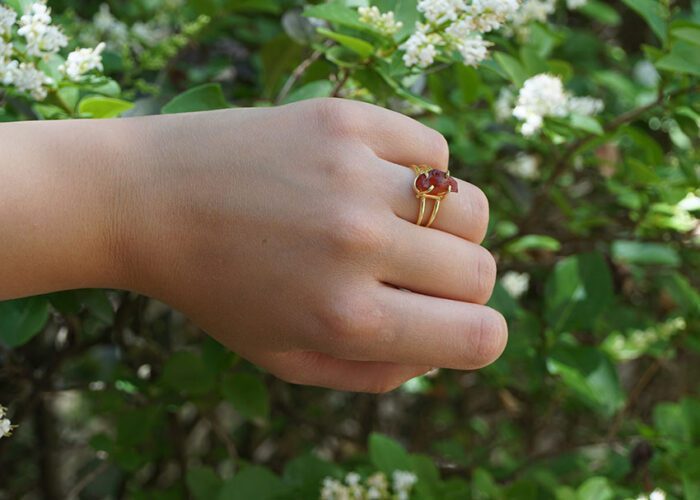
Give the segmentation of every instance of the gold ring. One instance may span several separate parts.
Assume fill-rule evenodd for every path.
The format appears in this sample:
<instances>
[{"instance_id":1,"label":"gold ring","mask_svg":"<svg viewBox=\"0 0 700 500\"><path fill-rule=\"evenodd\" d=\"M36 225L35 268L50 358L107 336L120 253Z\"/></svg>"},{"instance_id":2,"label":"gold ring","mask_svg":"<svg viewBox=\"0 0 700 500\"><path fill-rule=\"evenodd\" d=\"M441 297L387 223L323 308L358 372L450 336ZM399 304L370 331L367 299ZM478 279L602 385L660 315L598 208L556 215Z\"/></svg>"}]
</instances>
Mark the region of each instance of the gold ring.
<instances>
[{"instance_id":1,"label":"gold ring","mask_svg":"<svg viewBox=\"0 0 700 500\"><path fill-rule=\"evenodd\" d=\"M422 225L426 210L427 200L434 200L432 212L424 227L431 227L437 217L441 203L451 192L458 193L458 185L456 179L450 176L449 171L438 170L426 165L412 165L416 175L413 184L413 188L417 198L420 200L419 213L416 224L420 226Z\"/></svg>"}]
</instances>

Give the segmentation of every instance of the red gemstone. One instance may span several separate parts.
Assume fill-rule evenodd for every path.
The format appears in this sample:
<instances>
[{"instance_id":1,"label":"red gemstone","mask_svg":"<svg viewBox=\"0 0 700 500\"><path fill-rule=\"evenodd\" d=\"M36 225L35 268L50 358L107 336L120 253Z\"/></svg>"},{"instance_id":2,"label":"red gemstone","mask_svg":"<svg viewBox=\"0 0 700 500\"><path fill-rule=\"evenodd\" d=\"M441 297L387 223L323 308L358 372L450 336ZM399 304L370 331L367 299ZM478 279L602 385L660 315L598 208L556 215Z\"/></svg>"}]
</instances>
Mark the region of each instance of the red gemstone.
<instances>
[{"instance_id":1,"label":"red gemstone","mask_svg":"<svg viewBox=\"0 0 700 500\"><path fill-rule=\"evenodd\" d=\"M434 169L429 172L421 175L416 181L416 188L421 192L427 192L432 185L435 188L429 194L439 196L449 193L451 186L451 192L458 193L458 184L456 180L443 171Z\"/></svg>"}]
</instances>

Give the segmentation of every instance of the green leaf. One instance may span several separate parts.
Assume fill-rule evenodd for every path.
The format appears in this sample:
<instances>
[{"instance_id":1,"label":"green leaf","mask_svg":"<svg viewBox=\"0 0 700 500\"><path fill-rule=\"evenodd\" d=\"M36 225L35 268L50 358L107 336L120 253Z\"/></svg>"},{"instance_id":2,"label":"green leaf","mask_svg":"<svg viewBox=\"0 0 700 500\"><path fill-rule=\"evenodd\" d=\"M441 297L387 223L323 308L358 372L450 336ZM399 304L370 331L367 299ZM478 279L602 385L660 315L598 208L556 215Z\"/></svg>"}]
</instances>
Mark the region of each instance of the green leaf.
<instances>
[{"instance_id":1,"label":"green leaf","mask_svg":"<svg viewBox=\"0 0 700 500\"><path fill-rule=\"evenodd\" d=\"M527 80L528 74L525 69L519 61L513 57L503 52L496 52L494 55L494 59L502 69L508 76L511 82L515 84L518 87L522 87L523 83Z\"/></svg>"},{"instance_id":2,"label":"green leaf","mask_svg":"<svg viewBox=\"0 0 700 500\"><path fill-rule=\"evenodd\" d=\"M304 16L326 20L337 25L344 26L363 31L374 31L370 26L360 21L357 11L346 6L337 1L320 4L313 6L307 6L304 11Z\"/></svg>"},{"instance_id":3,"label":"green leaf","mask_svg":"<svg viewBox=\"0 0 700 500\"><path fill-rule=\"evenodd\" d=\"M610 271L603 257L597 253L589 253L567 258L557 263L546 284L545 291L545 316L551 327L558 332L589 328L594 324L598 317L613 300L613 286Z\"/></svg>"},{"instance_id":4,"label":"green leaf","mask_svg":"<svg viewBox=\"0 0 700 500\"><path fill-rule=\"evenodd\" d=\"M660 0L623 0L623 3L636 12L644 19L661 41L665 43L667 39L667 20L669 15L667 7Z\"/></svg>"},{"instance_id":5,"label":"green leaf","mask_svg":"<svg viewBox=\"0 0 700 500\"><path fill-rule=\"evenodd\" d=\"M469 105L473 103L478 99L480 90L481 80L480 76L477 70L471 67L461 64L453 66L459 89L459 96L460 100L463 105Z\"/></svg>"},{"instance_id":6,"label":"green leaf","mask_svg":"<svg viewBox=\"0 0 700 500\"><path fill-rule=\"evenodd\" d=\"M410 457L406 450L396 441L384 435L377 433L372 433L369 438L369 453L372 464L378 469L388 475L397 470L411 471L412 469Z\"/></svg>"},{"instance_id":7,"label":"green leaf","mask_svg":"<svg viewBox=\"0 0 700 500\"><path fill-rule=\"evenodd\" d=\"M569 118L569 122L572 128L596 135L604 135L605 131L597 119L591 116L576 114L572 114Z\"/></svg>"},{"instance_id":8,"label":"green leaf","mask_svg":"<svg viewBox=\"0 0 700 500\"><path fill-rule=\"evenodd\" d=\"M367 58L373 54L375 50L371 44L364 40L351 36L334 32L324 28L318 28L317 31L324 36L333 40L357 54L363 58Z\"/></svg>"},{"instance_id":9,"label":"green leaf","mask_svg":"<svg viewBox=\"0 0 700 500\"><path fill-rule=\"evenodd\" d=\"M599 22L605 24L612 26L618 26L621 22L621 17L614 7L609 6L605 3L598 0L588 0L583 6L577 9L578 11Z\"/></svg>"},{"instance_id":10,"label":"green leaf","mask_svg":"<svg viewBox=\"0 0 700 500\"><path fill-rule=\"evenodd\" d=\"M653 418L654 426L658 434L664 438L673 441L684 444L690 444L692 437L692 431L685 417L683 409L680 404L672 403L660 403L655 406L653 412Z\"/></svg>"},{"instance_id":11,"label":"green leaf","mask_svg":"<svg viewBox=\"0 0 700 500\"><path fill-rule=\"evenodd\" d=\"M183 351L174 353L164 365L161 382L164 386L176 392L192 395L201 395L211 391L215 383L215 378L213 372L207 368L202 358L193 352Z\"/></svg>"},{"instance_id":12,"label":"green leaf","mask_svg":"<svg viewBox=\"0 0 700 500\"><path fill-rule=\"evenodd\" d=\"M404 88L395 80L382 69L378 68L374 68L375 72L387 83L398 96L404 99L408 102L436 114L441 114L443 109L439 106L425 99L410 92Z\"/></svg>"},{"instance_id":13,"label":"green leaf","mask_svg":"<svg viewBox=\"0 0 700 500\"><path fill-rule=\"evenodd\" d=\"M242 470L225 483L218 496L219 500L271 500L283 493L287 489L281 479L266 468L259 466L248 466Z\"/></svg>"},{"instance_id":14,"label":"green leaf","mask_svg":"<svg viewBox=\"0 0 700 500\"><path fill-rule=\"evenodd\" d=\"M223 485L223 480L218 476L214 470L208 467L199 466L197 467L189 468L187 472L186 481L189 490L197 500L209 500L216 497L219 493Z\"/></svg>"},{"instance_id":15,"label":"green leaf","mask_svg":"<svg viewBox=\"0 0 700 500\"><path fill-rule=\"evenodd\" d=\"M285 104L309 99L330 96L334 85L329 80L319 80L317 81L311 82L295 90L294 92L290 93L284 101Z\"/></svg>"},{"instance_id":16,"label":"green leaf","mask_svg":"<svg viewBox=\"0 0 700 500\"><path fill-rule=\"evenodd\" d=\"M521 237L511 243L507 247L508 252L519 253L532 250L542 250L556 252L560 250L561 244L555 239L549 236L532 234Z\"/></svg>"},{"instance_id":17,"label":"green leaf","mask_svg":"<svg viewBox=\"0 0 700 500\"><path fill-rule=\"evenodd\" d=\"M80 115L88 115L93 118L100 119L115 118L134 107L133 103L116 98L101 96L93 96L84 98L80 102L78 108Z\"/></svg>"},{"instance_id":18,"label":"green leaf","mask_svg":"<svg viewBox=\"0 0 700 500\"><path fill-rule=\"evenodd\" d=\"M104 290L95 289L93 290L82 290L76 291L79 300L89 309L93 316L101 322L107 325L113 324L115 317L115 313L112 304Z\"/></svg>"},{"instance_id":19,"label":"green leaf","mask_svg":"<svg viewBox=\"0 0 700 500\"><path fill-rule=\"evenodd\" d=\"M222 394L234 407L239 413L248 418L267 418L269 411L269 397L267 389L260 376L248 373L229 373L222 382Z\"/></svg>"},{"instance_id":20,"label":"green leaf","mask_svg":"<svg viewBox=\"0 0 700 500\"><path fill-rule=\"evenodd\" d=\"M318 494L322 482L325 477L335 477L341 474L341 469L335 464L322 460L310 453L305 453L293 459L285 464L283 477L285 482L293 487L297 498L315 498Z\"/></svg>"},{"instance_id":21,"label":"green leaf","mask_svg":"<svg viewBox=\"0 0 700 500\"><path fill-rule=\"evenodd\" d=\"M666 289L685 316L691 315L700 316L700 293L690 282L686 277L676 272L664 277L663 282Z\"/></svg>"},{"instance_id":22,"label":"green leaf","mask_svg":"<svg viewBox=\"0 0 700 500\"><path fill-rule=\"evenodd\" d=\"M687 74L700 76L700 51L697 46L687 42L680 42L674 44L669 54L663 57L656 62L656 68L681 74Z\"/></svg>"},{"instance_id":23,"label":"green leaf","mask_svg":"<svg viewBox=\"0 0 700 500\"><path fill-rule=\"evenodd\" d=\"M614 414L624 403L625 397L620 385L615 367L607 356L600 350L592 347L567 345L560 344L553 349L547 361L547 368L551 374L561 376L562 381L576 393L582 401L610 416Z\"/></svg>"},{"instance_id":24,"label":"green leaf","mask_svg":"<svg viewBox=\"0 0 700 500\"><path fill-rule=\"evenodd\" d=\"M577 495L579 500L611 500L615 497L615 493L610 484L607 478L601 477L592 477L585 481L578 490Z\"/></svg>"},{"instance_id":25,"label":"green leaf","mask_svg":"<svg viewBox=\"0 0 700 500\"><path fill-rule=\"evenodd\" d=\"M417 495L422 495L423 498L439 498L440 474L434 460L430 456L419 454L410 454L411 466L411 470L416 474L417 478L415 489Z\"/></svg>"},{"instance_id":26,"label":"green leaf","mask_svg":"<svg viewBox=\"0 0 700 500\"><path fill-rule=\"evenodd\" d=\"M171 114L189 112L204 111L229 108L230 107L224 96L220 84L208 83L190 89L180 94L164 105L161 111L164 114Z\"/></svg>"},{"instance_id":27,"label":"green leaf","mask_svg":"<svg viewBox=\"0 0 700 500\"><path fill-rule=\"evenodd\" d=\"M697 46L700 45L700 25L695 23L682 22L678 23L673 23L671 30L671 38L685 41Z\"/></svg>"},{"instance_id":28,"label":"green leaf","mask_svg":"<svg viewBox=\"0 0 700 500\"><path fill-rule=\"evenodd\" d=\"M651 243L636 241L615 241L612 246L612 254L614 259L622 263L644 265L663 265L672 267L676 267L681 264L681 260L676 250L668 245L657 243Z\"/></svg>"},{"instance_id":29,"label":"green leaf","mask_svg":"<svg viewBox=\"0 0 700 500\"><path fill-rule=\"evenodd\" d=\"M33 297L9 301L0 302L0 341L11 348L20 346L28 342L43 329L49 317L49 301L44 297Z\"/></svg>"}]
</instances>

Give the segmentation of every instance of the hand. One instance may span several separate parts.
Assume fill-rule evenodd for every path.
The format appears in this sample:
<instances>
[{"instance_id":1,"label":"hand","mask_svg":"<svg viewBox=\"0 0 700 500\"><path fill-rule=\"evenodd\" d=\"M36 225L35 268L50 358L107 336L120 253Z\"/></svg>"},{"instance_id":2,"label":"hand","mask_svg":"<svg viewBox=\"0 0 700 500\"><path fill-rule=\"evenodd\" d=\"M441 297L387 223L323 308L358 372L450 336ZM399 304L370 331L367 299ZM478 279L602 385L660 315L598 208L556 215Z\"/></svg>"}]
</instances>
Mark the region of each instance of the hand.
<instances>
[{"instance_id":1,"label":"hand","mask_svg":"<svg viewBox=\"0 0 700 500\"><path fill-rule=\"evenodd\" d=\"M448 162L448 148L442 135L405 116L363 103L326 98L267 109L246 109L122 120L120 124L140 146L132 167L132 184L117 198L124 207L116 249L125 270L123 286L158 298L176 307L229 348L287 381L353 391L384 392L432 368L475 369L493 362L503 352L508 332L503 316L486 306L496 279L494 258L480 245L488 223L488 202L477 187L459 180L459 192L446 198L433 229L416 226L418 202L412 192L413 171L408 165L424 163L445 170Z\"/></svg>"}]
</instances>

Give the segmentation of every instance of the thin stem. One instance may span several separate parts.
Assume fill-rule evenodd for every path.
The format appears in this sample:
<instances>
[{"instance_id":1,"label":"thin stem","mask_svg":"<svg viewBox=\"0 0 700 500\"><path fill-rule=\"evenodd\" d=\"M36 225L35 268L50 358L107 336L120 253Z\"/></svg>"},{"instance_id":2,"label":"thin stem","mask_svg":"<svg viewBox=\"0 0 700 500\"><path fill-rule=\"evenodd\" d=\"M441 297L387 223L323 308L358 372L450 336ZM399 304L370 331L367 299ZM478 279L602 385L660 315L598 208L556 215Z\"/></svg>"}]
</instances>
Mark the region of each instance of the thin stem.
<instances>
[{"instance_id":1,"label":"thin stem","mask_svg":"<svg viewBox=\"0 0 700 500\"><path fill-rule=\"evenodd\" d=\"M275 104L281 104L288 95L294 86L302 77L309 67L322 56L323 52L322 50L315 50L309 57L304 60L295 68L290 76L287 80L277 96L275 100Z\"/></svg>"},{"instance_id":2,"label":"thin stem","mask_svg":"<svg viewBox=\"0 0 700 500\"><path fill-rule=\"evenodd\" d=\"M338 97L342 89L348 81L351 75L349 71L345 71L341 77L338 80L331 93L331 97Z\"/></svg>"}]
</instances>

